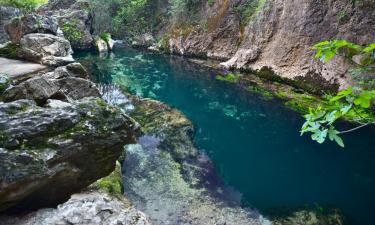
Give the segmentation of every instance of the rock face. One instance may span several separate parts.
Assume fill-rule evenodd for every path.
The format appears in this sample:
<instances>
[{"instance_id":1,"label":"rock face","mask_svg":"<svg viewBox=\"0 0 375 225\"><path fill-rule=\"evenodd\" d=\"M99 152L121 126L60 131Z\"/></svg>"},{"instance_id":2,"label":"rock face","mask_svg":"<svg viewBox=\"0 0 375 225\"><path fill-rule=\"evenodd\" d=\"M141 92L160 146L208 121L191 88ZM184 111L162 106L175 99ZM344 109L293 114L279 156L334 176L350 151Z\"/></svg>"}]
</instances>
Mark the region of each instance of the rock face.
<instances>
[{"instance_id":1,"label":"rock face","mask_svg":"<svg viewBox=\"0 0 375 225\"><path fill-rule=\"evenodd\" d=\"M307 0L297 1L293 0L257 1L233 0L217 0L212 3L196 4L193 13L189 18L197 18L187 26L179 26L168 21L163 25L158 27L153 35L163 40L163 47L165 51L189 56L214 58L222 61L222 65L227 68L246 69L259 69L263 67L269 67L279 76L306 83L310 83L319 86L323 83L334 84L331 88L344 87L352 82L348 70L350 65L338 56L327 64L323 64L314 58L314 51L310 48L320 41L336 39L345 39L358 44L365 45L375 41L375 0L358 1L314 0ZM243 18L245 14L240 11L251 12L250 16ZM189 23L183 20L183 24Z\"/></svg>"},{"instance_id":2,"label":"rock face","mask_svg":"<svg viewBox=\"0 0 375 225\"><path fill-rule=\"evenodd\" d=\"M284 77L309 81L309 77L322 77L330 83L338 83L342 86L347 85L350 81L350 75L347 74L349 66L343 60L338 57L326 65L314 60L314 52L311 48L314 44L324 40L339 39L346 39L355 43L362 44L370 44L375 38L375 17L375 0L367 0L355 3L348 1L336 1L332 0L316 1L306 0L296 2L292 0L278 0L276 1L268 1L264 8L250 24L246 28L244 34L244 39L232 59L225 63L226 66L240 68L259 68L265 66L269 66L277 73Z\"/></svg>"},{"instance_id":3,"label":"rock face","mask_svg":"<svg viewBox=\"0 0 375 225\"><path fill-rule=\"evenodd\" d=\"M5 24L7 24L12 18L16 17L21 16L21 11L18 9L12 7L8 7L0 6L0 44L9 41L9 37L4 28Z\"/></svg>"},{"instance_id":4,"label":"rock face","mask_svg":"<svg viewBox=\"0 0 375 225\"><path fill-rule=\"evenodd\" d=\"M56 35L58 34L58 30L59 28L57 22L54 18L42 16L34 13L12 19L9 23L4 26L10 38L10 41L16 44L20 44L21 38L27 34L36 33L42 33Z\"/></svg>"},{"instance_id":5,"label":"rock face","mask_svg":"<svg viewBox=\"0 0 375 225\"><path fill-rule=\"evenodd\" d=\"M134 134L137 127L133 120L123 114L121 110L107 105L103 100L96 98L86 98L70 104L63 102L53 101L50 108L44 108L37 106L32 100L20 100L9 103L0 104L0 126L1 130L0 143L0 211L12 208L36 207L54 205L68 199L71 194L79 191L98 179L107 175L114 170L116 160L123 153L123 145L134 142Z\"/></svg>"},{"instance_id":6,"label":"rock face","mask_svg":"<svg viewBox=\"0 0 375 225\"><path fill-rule=\"evenodd\" d=\"M39 13L48 17L55 18L60 26L63 32L65 37L69 40L71 44L73 49L85 49L89 48L93 46L93 38L91 33L92 21L92 17L90 11L90 4L88 1L66 0L56 0L50 1L39 9Z\"/></svg>"},{"instance_id":7,"label":"rock face","mask_svg":"<svg viewBox=\"0 0 375 225\"><path fill-rule=\"evenodd\" d=\"M36 62L44 65L53 66L58 66L65 65L74 61L71 54L73 53L70 44L66 39L50 34L35 33L33 34L28 34L22 37L20 43L20 48L18 52L18 56L29 61Z\"/></svg>"},{"instance_id":8,"label":"rock face","mask_svg":"<svg viewBox=\"0 0 375 225\"><path fill-rule=\"evenodd\" d=\"M74 194L69 201L58 206L57 209L43 209L23 217L15 218L0 218L0 224L13 225L35 225L48 224L71 225L150 225L152 224L150 223L144 214L116 199L104 193L96 192L91 193Z\"/></svg>"}]
</instances>

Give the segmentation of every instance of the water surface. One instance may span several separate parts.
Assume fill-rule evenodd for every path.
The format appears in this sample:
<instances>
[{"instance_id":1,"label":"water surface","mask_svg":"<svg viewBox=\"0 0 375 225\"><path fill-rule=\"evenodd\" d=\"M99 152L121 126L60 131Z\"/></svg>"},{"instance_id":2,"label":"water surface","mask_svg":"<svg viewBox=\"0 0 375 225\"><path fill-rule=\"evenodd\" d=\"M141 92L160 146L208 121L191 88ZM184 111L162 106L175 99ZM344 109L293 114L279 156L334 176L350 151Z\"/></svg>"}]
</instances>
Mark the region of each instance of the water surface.
<instances>
[{"instance_id":1,"label":"water surface","mask_svg":"<svg viewBox=\"0 0 375 225\"><path fill-rule=\"evenodd\" d=\"M243 203L265 211L270 208L316 206L340 208L350 219L350 224L372 225L375 217L375 128L368 128L343 136L347 147L343 149L330 142L320 145L310 140L308 136L301 137L298 132L303 121L300 115L286 108L277 100L267 100L258 95L242 91L231 84L215 80L216 72L196 65L183 58L142 52L131 49L124 48L107 57L100 57L94 53L86 52L77 53L75 57L86 63L94 76L94 81L103 84L116 84L136 95L156 99L180 110L195 124L195 144L210 157L220 175L228 185L232 186L243 194Z\"/></svg>"}]
</instances>

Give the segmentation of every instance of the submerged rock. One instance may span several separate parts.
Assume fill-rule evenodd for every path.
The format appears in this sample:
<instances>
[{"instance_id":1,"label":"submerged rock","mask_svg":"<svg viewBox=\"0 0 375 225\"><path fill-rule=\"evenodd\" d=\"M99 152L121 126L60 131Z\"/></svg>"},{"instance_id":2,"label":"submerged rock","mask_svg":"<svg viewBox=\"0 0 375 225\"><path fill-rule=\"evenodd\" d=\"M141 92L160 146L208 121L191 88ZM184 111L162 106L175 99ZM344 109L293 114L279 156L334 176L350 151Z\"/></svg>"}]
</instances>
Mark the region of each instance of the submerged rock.
<instances>
[{"instance_id":1,"label":"submerged rock","mask_svg":"<svg viewBox=\"0 0 375 225\"><path fill-rule=\"evenodd\" d=\"M9 103L0 104L0 211L33 208L44 206L53 206L67 200L71 194L76 193L102 177L106 176L114 170L116 160L122 153L124 144L134 143L137 126L135 122L124 114L118 109L107 105L103 100L96 98L86 98L70 104L49 104L50 108L38 107L32 100L20 100Z\"/></svg>"},{"instance_id":2,"label":"submerged rock","mask_svg":"<svg viewBox=\"0 0 375 225\"><path fill-rule=\"evenodd\" d=\"M44 224L75 225L151 225L146 216L141 212L119 200L105 193L99 192L91 192L89 193L74 194L66 203L60 205L55 209L50 208L39 210L22 217L6 217L0 218L0 224L13 225L39 225Z\"/></svg>"},{"instance_id":3,"label":"submerged rock","mask_svg":"<svg viewBox=\"0 0 375 225\"><path fill-rule=\"evenodd\" d=\"M214 168L209 159L195 148L192 139L193 125L183 114L159 102L147 99L141 100L132 98L135 108L130 114L141 124L142 135L139 140L139 144L126 145L126 158L123 166L124 186L125 194L132 202L136 208L147 214L153 224L167 225L184 224L230 224L265 225L271 223L255 210L241 207L239 193L228 188L215 173Z\"/></svg>"}]
</instances>

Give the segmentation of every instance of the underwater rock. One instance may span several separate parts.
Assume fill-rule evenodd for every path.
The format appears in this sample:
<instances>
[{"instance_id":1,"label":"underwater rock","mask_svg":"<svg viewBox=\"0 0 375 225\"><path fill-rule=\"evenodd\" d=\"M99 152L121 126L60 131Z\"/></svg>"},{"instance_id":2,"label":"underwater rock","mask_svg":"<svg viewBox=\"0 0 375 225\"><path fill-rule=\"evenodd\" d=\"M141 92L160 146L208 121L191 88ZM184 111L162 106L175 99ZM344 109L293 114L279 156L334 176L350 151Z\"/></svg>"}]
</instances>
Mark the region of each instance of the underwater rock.
<instances>
[{"instance_id":1,"label":"underwater rock","mask_svg":"<svg viewBox=\"0 0 375 225\"><path fill-rule=\"evenodd\" d=\"M85 98L70 104L49 104L49 108L38 107L32 100L20 100L9 103L0 104L0 211L11 209L14 210L47 206L55 206L59 203L68 200L71 194L78 192L100 178L105 177L113 171L117 160L123 152L123 145L134 143L136 131L138 127L134 120L125 115L120 109L107 105L104 101L98 98Z\"/></svg>"},{"instance_id":2,"label":"underwater rock","mask_svg":"<svg viewBox=\"0 0 375 225\"><path fill-rule=\"evenodd\" d=\"M255 210L241 207L239 193L226 186L216 174L210 160L196 149L192 141L193 125L182 113L157 101L146 99L141 100L130 96L135 108L128 113L140 123L142 133L137 144L126 145L126 156L123 166L123 173L125 196L133 203L134 207L147 214L153 224L167 225L210 224L222 225L227 224L270 225L270 221L265 218Z\"/></svg>"},{"instance_id":3,"label":"underwater rock","mask_svg":"<svg viewBox=\"0 0 375 225\"><path fill-rule=\"evenodd\" d=\"M36 62L44 65L53 66L62 66L74 62L72 55L73 52L70 45L69 41L63 38L54 35L48 34L34 33L36 34L28 34L22 37L20 43L20 48L18 54L19 57L25 59L29 61Z\"/></svg>"},{"instance_id":4,"label":"underwater rock","mask_svg":"<svg viewBox=\"0 0 375 225\"><path fill-rule=\"evenodd\" d=\"M287 216L279 216L274 218L273 220L273 224L276 225L341 225L345 224L344 219L344 218L341 212L337 210L333 210L332 212L327 214L319 213L316 212L312 210L299 210L294 212Z\"/></svg>"},{"instance_id":5,"label":"underwater rock","mask_svg":"<svg viewBox=\"0 0 375 225\"><path fill-rule=\"evenodd\" d=\"M69 201L60 205L55 209L52 208L42 209L22 217L0 217L0 224L13 225L35 225L48 224L71 225L151 225L145 214L141 212L121 201L102 192L90 192L86 193L74 194Z\"/></svg>"},{"instance_id":6,"label":"underwater rock","mask_svg":"<svg viewBox=\"0 0 375 225\"><path fill-rule=\"evenodd\" d=\"M4 27L7 32L12 43L19 44L22 37L28 34L35 33L42 33L47 34L58 35L58 31L59 29L57 21L53 18L40 15L34 13L28 14L22 17L18 18L17 17L11 20L9 24Z\"/></svg>"}]
</instances>

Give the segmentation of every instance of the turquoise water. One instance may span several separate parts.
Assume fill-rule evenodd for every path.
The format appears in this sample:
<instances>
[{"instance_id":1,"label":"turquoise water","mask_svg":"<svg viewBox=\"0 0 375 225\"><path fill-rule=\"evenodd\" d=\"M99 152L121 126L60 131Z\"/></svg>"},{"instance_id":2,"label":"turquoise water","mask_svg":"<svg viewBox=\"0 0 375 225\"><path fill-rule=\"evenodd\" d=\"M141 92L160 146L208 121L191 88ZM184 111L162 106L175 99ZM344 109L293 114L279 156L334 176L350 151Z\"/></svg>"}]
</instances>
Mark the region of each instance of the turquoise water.
<instances>
[{"instance_id":1,"label":"turquoise water","mask_svg":"<svg viewBox=\"0 0 375 225\"><path fill-rule=\"evenodd\" d=\"M103 85L110 84L117 84L134 94L159 100L182 111L194 124L196 129L195 144L210 157L220 175L226 183L242 193L244 204L253 206L266 212L269 208L315 206L339 208L349 217L349 224L373 225L375 217L375 128L368 128L343 136L347 146L344 150L330 142L320 145L310 140L308 136L300 137L298 131L303 121L300 115L286 108L277 100L266 100L261 96L243 91L227 83L215 80L216 72L196 65L183 58L147 53L125 48L116 50L114 54L104 58L89 52L77 53L76 57L87 66L92 73L94 81ZM348 128L348 124L341 124L340 128Z\"/></svg>"}]
</instances>

